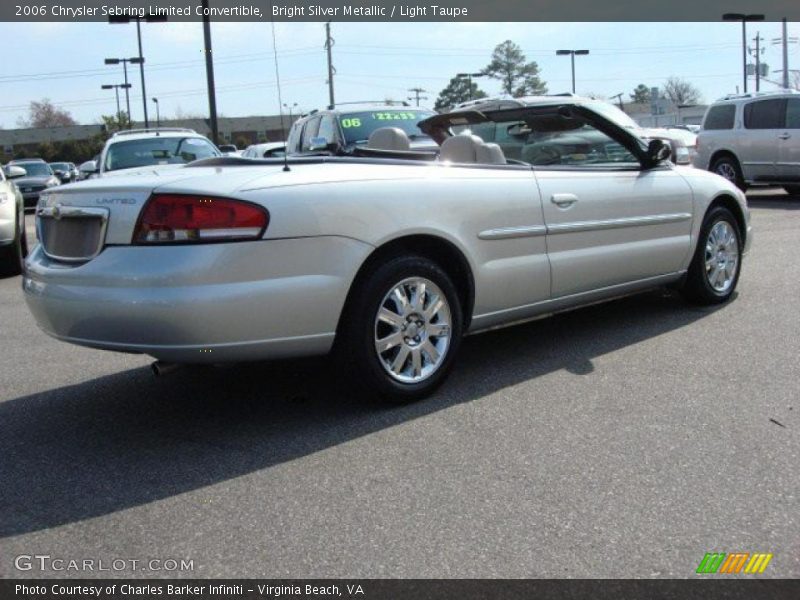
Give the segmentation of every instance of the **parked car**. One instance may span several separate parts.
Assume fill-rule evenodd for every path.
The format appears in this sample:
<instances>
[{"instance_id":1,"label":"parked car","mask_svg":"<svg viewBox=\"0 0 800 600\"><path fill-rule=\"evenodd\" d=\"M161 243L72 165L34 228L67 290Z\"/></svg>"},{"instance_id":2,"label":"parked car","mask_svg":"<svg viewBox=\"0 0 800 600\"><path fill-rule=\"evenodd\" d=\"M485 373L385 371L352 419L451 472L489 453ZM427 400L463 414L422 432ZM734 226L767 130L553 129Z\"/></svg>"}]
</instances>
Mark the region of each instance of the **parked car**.
<instances>
[{"instance_id":1,"label":"parked car","mask_svg":"<svg viewBox=\"0 0 800 600\"><path fill-rule=\"evenodd\" d=\"M661 139L670 144L671 150L671 154L673 162L679 165L692 165L696 153L697 139L697 135L688 130L671 127L669 128L644 128L640 134L647 139Z\"/></svg>"},{"instance_id":2,"label":"parked car","mask_svg":"<svg viewBox=\"0 0 800 600\"><path fill-rule=\"evenodd\" d=\"M44 160L36 158L30 159L18 159L9 161L8 165L14 165L22 167L26 171L26 175L15 180L16 185L22 194L25 207L32 207L37 204L41 192L47 189L61 184L60 180Z\"/></svg>"},{"instance_id":3,"label":"parked car","mask_svg":"<svg viewBox=\"0 0 800 600\"><path fill-rule=\"evenodd\" d=\"M417 123L437 113L427 109L413 108L404 103L403 105L367 102L341 104L321 110L314 110L294 122L287 138L286 151L289 155L318 154L328 154L343 155L352 154L355 148L366 145L373 131L389 126L402 130L407 138L409 149L422 150L436 149L436 143L417 127Z\"/></svg>"},{"instance_id":4,"label":"parked car","mask_svg":"<svg viewBox=\"0 0 800 600\"><path fill-rule=\"evenodd\" d=\"M22 195L12 180L25 177L27 173L24 168L18 165L9 165L0 170L0 276L18 275L21 271L23 257L27 256L28 249L24 215L24 201Z\"/></svg>"},{"instance_id":5,"label":"parked car","mask_svg":"<svg viewBox=\"0 0 800 600\"><path fill-rule=\"evenodd\" d=\"M450 372L462 336L664 285L676 286L692 301L711 305L728 301L736 288L743 256L753 240L745 197L733 184L713 174L669 163L669 147L660 140L643 141L603 103L571 97L532 97L509 109L485 107L429 117L414 126L421 131L448 132L435 151L389 149L409 144L404 128L391 126L374 130L357 156L304 156L251 161L230 157L212 158L156 175L92 181L49 191L36 213L40 243L27 259L23 285L26 301L41 328L59 340L97 348L148 354L166 363L221 363L333 353L343 379L391 401L411 401L431 393ZM547 142L551 148L546 162L526 162L527 147ZM591 140L588 144L572 143L575 136Z\"/></svg>"},{"instance_id":6,"label":"parked car","mask_svg":"<svg viewBox=\"0 0 800 600\"><path fill-rule=\"evenodd\" d=\"M217 147L223 155L226 156L241 156L242 152L238 149L236 145L232 144L224 144Z\"/></svg>"},{"instance_id":7,"label":"parked car","mask_svg":"<svg viewBox=\"0 0 800 600\"><path fill-rule=\"evenodd\" d=\"M69 183L73 181L73 172L71 163L63 162L53 162L48 164L54 173L62 183Z\"/></svg>"},{"instance_id":8,"label":"parked car","mask_svg":"<svg viewBox=\"0 0 800 600\"><path fill-rule=\"evenodd\" d=\"M742 95L728 96L710 105L705 115L701 132L698 136L698 146L694 166L712 171L735 183L743 191L750 185L763 184L783 186L789 194L800 194L800 93L785 90L777 92L760 92Z\"/></svg>"},{"instance_id":9,"label":"parked car","mask_svg":"<svg viewBox=\"0 0 800 600\"><path fill-rule=\"evenodd\" d=\"M190 129L178 128L150 128L125 130L117 132L107 140L98 160L87 161L80 166L86 178L124 175L136 171L146 173L155 170L167 170L199 159L222 156L220 152L210 140Z\"/></svg>"},{"instance_id":10,"label":"parked car","mask_svg":"<svg viewBox=\"0 0 800 600\"><path fill-rule=\"evenodd\" d=\"M265 143L250 145L242 152L241 156L245 158L267 158L284 156L286 149L286 142L272 142L270 143Z\"/></svg>"}]
</instances>

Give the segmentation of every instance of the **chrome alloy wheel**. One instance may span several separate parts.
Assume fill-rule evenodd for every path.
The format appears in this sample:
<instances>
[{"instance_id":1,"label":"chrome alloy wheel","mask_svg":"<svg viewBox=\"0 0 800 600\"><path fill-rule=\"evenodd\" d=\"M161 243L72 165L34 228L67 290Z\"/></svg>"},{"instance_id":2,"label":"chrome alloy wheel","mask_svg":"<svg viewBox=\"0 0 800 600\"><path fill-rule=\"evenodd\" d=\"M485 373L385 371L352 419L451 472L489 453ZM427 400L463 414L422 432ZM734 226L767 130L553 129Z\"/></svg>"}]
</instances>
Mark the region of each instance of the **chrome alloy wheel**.
<instances>
[{"instance_id":1,"label":"chrome alloy wheel","mask_svg":"<svg viewBox=\"0 0 800 600\"><path fill-rule=\"evenodd\" d=\"M386 372L395 380L402 383L418 383L430 377L443 363L450 344L451 322L451 311L445 295L436 284L426 278L412 277L400 281L384 296L375 319L374 328L374 338L375 348L379 361Z\"/></svg>"},{"instance_id":2,"label":"chrome alloy wheel","mask_svg":"<svg viewBox=\"0 0 800 600\"><path fill-rule=\"evenodd\" d=\"M717 165L715 170L717 174L723 177L729 181L735 183L737 178L737 174L735 169L733 165L728 162L722 162Z\"/></svg>"},{"instance_id":3,"label":"chrome alloy wheel","mask_svg":"<svg viewBox=\"0 0 800 600\"><path fill-rule=\"evenodd\" d=\"M738 238L733 225L726 221L722 220L714 224L707 237L705 248L705 262L706 276L709 284L717 293L726 293L733 284L735 279L739 262L739 249Z\"/></svg>"}]
</instances>

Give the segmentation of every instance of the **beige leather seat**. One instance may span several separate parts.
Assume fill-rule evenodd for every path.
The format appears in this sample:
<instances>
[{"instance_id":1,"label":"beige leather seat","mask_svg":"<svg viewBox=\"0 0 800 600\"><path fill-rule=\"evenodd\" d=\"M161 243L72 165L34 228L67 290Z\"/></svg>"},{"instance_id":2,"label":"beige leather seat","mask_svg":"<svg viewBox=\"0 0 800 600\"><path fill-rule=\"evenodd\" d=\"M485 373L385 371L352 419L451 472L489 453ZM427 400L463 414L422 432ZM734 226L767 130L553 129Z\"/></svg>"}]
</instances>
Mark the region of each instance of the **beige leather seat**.
<instances>
[{"instance_id":1,"label":"beige leather seat","mask_svg":"<svg viewBox=\"0 0 800 600\"><path fill-rule=\"evenodd\" d=\"M401 129L393 127L385 127L374 130L370 135L368 141L367 148L376 150L397 151L410 151L410 140L406 133Z\"/></svg>"},{"instance_id":2,"label":"beige leather seat","mask_svg":"<svg viewBox=\"0 0 800 600\"><path fill-rule=\"evenodd\" d=\"M480 137L470 134L462 134L448 138L442 143L440 151L440 160L456 163L497 164L506 164L506 160L501 148L496 144L487 144Z\"/></svg>"},{"instance_id":3,"label":"beige leather seat","mask_svg":"<svg viewBox=\"0 0 800 600\"><path fill-rule=\"evenodd\" d=\"M493 143L482 143L478 148L476 158L478 163L483 164L507 164L506 158L501 147L497 144Z\"/></svg>"}]
</instances>

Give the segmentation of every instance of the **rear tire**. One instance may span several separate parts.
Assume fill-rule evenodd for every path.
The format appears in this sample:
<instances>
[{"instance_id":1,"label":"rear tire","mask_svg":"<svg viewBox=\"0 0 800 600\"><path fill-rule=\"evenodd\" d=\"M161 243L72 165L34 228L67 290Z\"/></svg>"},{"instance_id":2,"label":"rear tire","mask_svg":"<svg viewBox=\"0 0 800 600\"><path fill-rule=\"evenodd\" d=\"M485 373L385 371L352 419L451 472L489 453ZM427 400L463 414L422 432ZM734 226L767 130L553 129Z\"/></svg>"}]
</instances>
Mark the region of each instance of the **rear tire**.
<instances>
[{"instance_id":1,"label":"rear tire","mask_svg":"<svg viewBox=\"0 0 800 600\"><path fill-rule=\"evenodd\" d=\"M15 276L21 274L22 270L22 263L24 255L21 241L18 236L11 244L0 248L0 276L5 277Z\"/></svg>"},{"instance_id":2,"label":"rear tire","mask_svg":"<svg viewBox=\"0 0 800 600\"><path fill-rule=\"evenodd\" d=\"M788 186L783 186L784 190L790 195L795 196L800 196L800 185L790 185Z\"/></svg>"},{"instance_id":3,"label":"rear tire","mask_svg":"<svg viewBox=\"0 0 800 600\"><path fill-rule=\"evenodd\" d=\"M723 303L729 300L736 288L741 270L742 249L741 232L734 216L727 208L716 206L708 211L704 219L695 251L682 291L688 300L698 304L711 305Z\"/></svg>"},{"instance_id":4,"label":"rear tire","mask_svg":"<svg viewBox=\"0 0 800 600\"><path fill-rule=\"evenodd\" d=\"M455 286L447 273L431 260L420 256L398 256L380 264L362 280L353 291L343 314L334 349L337 364L350 374L346 385L357 384L366 395L388 403L409 403L426 397L442 384L450 371L462 337L463 319L461 303Z\"/></svg>"},{"instance_id":5,"label":"rear tire","mask_svg":"<svg viewBox=\"0 0 800 600\"><path fill-rule=\"evenodd\" d=\"M731 156L722 156L714 161L711 171L734 183L741 191L746 191L747 185L744 180L740 166L737 160Z\"/></svg>"}]
</instances>

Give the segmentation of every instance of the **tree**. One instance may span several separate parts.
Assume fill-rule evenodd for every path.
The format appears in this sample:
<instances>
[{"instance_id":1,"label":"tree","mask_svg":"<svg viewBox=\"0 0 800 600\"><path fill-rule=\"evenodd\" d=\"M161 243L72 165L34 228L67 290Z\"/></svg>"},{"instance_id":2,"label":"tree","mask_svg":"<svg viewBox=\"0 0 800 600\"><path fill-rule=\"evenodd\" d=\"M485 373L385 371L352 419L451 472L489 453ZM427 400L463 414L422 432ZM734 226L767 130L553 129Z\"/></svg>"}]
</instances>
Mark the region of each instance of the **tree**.
<instances>
[{"instance_id":1,"label":"tree","mask_svg":"<svg viewBox=\"0 0 800 600\"><path fill-rule=\"evenodd\" d=\"M117 115L101 115L102 121L106 128L109 132L125 129L130 129L132 126L132 122L128 116L126 111L122 111Z\"/></svg>"},{"instance_id":2,"label":"tree","mask_svg":"<svg viewBox=\"0 0 800 600\"><path fill-rule=\"evenodd\" d=\"M19 119L18 124L22 127L41 128L73 126L77 124L68 111L57 108L49 99L45 98L40 101L31 101L29 105L29 115L27 119Z\"/></svg>"},{"instance_id":3,"label":"tree","mask_svg":"<svg viewBox=\"0 0 800 600\"><path fill-rule=\"evenodd\" d=\"M488 95L481 90L475 82L466 78L458 77L453 77L445 88L439 94L434 106L434 109L440 112L448 110L459 103L474 99L484 98Z\"/></svg>"},{"instance_id":4,"label":"tree","mask_svg":"<svg viewBox=\"0 0 800 600\"><path fill-rule=\"evenodd\" d=\"M520 46L508 40L496 46L493 52L491 61L483 71L487 75L501 81L502 89L505 93L516 97L520 96L546 94L547 90L546 84L539 78L539 68L535 61L528 62Z\"/></svg>"},{"instance_id":5,"label":"tree","mask_svg":"<svg viewBox=\"0 0 800 600\"><path fill-rule=\"evenodd\" d=\"M701 100L701 91L691 83L677 77L669 77L663 87L663 93L674 105L685 105L698 104Z\"/></svg>"},{"instance_id":6,"label":"tree","mask_svg":"<svg viewBox=\"0 0 800 600\"><path fill-rule=\"evenodd\" d=\"M639 84L633 91L633 92L630 96L632 102L642 104L649 104L651 100L651 93L650 88L643 84Z\"/></svg>"}]
</instances>

